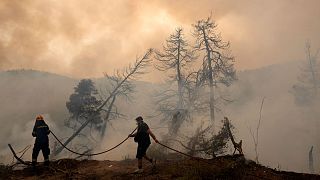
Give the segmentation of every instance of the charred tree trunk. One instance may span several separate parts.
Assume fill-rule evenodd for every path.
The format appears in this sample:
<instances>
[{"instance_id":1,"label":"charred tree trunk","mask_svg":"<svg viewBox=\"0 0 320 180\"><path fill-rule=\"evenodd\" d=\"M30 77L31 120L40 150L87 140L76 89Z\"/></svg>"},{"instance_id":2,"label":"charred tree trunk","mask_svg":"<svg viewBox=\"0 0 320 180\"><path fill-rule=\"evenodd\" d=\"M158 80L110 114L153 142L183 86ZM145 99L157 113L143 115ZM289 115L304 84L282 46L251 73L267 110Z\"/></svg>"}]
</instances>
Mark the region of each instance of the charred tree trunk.
<instances>
[{"instance_id":1,"label":"charred tree trunk","mask_svg":"<svg viewBox=\"0 0 320 180\"><path fill-rule=\"evenodd\" d=\"M309 65L310 70L311 72L312 78L312 82L314 90L314 94L317 95L318 87L317 78L316 80L316 75L315 75L316 73L314 69L315 67L314 62L311 61L313 61L313 57L311 55L310 49L310 45L308 42L306 45L306 52Z\"/></svg>"},{"instance_id":2,"label":"charred tree trunk","mask_svg":"<svg viewBox=\"0 0 320 180\"><path fill-rule=\"evenodd\" d=\"M210 119L214 129L217 110L217 100L215 99L216 93L216 88L220 84L225 86L229 86L236 79L235 72L233 65L234 61L234 57L230 55L229 50L230 46L229 42L223 41L220 34L215 31L217 26L215 22L211 20L211 16L207 17L209 18L196 21L198 22L192 26L194 26L194 30L193 34L196 38L196 42L195 49L203 52L203 69L202 67L203 85L208 86L209 92L209 107Z\"/></svg>"},{"instance_id":3,"label":"charred tree trunk","mask_svg":"<svg viewBox=\"0 0 320 180\"><path fill-rule=\"evenodd\" d=\"M226 116L225 119L228 133L231 141L234 147L234 151L233 153L234 155L236 151L240 152L238 153L242 155L243 154L242 147L242 140L239 141L239 143L235 142L234 137L231 130L230 125L229 119Z\"/></svg>"},{"instance_id":4,"label":"charred tree trunk","mask_svg":"<svg viewBox=\"0 0 320 180\"><path fill-rule=\"evenodd\" d=\"M203 34L203 38L205 42L206 49L207 55L207 70L209 82L210 94L209 104L210 108L210 118L214 129L214 127L215 119L215 110L214 89L213 72L212 66L211 51L209 46L210 46L208 41L206 33L204 29L202 29ZM213 132L214 130L213 128Z\"/></svg>"},{"instance_id":5,"label":"charred tree trunk","mask_svg":"<svg viewBox=\"0 0 320 180\"><path fill-rule=\"evenodd\" d=\"M113 96L112 100L107 110L106 118L105 119L105 123L107 123L109 119L114 103L116 99L116 96ZM107 127L106 124L102 127L101 132L100 136L102 140L103 136L104 137L106 130Z\"/></svg>"},{"instance_id":6,"label":"charred tree trunk","mask_svg":"<svg viewBox=\"0 0 320 180\"><path fill-rule=\"evenodd\" d=\"M180 52L180 43L179 41L178 45L177 66L177 75L178 91L178 96L179 96L177 108L179 109L183 108L183 81L181 71Z\"/></svg>"},{"instance_id":7,"label":"charred tree trunk","mask_svg":"<svg viewBox=\"0 0 320 180\"><path fill-rule=\"evenodd\" d=\"M314 163L313 159L314 161L313 156L313 147L312 145L309 151L309 169L310 173L314 173Z\"/></svg>"},{"instance_id":8,"label":"charred tree trunk","mask_svg":"<svg viewBox=\"0 0 320 180\"><path fill-rule=\"evenodd\" d=\"M77 136L78 136L79 133L94 119L91 117L89 117L89 118L86 122L82 124L80 128L72 134L72 136L67 139L67 140L63 145L63 146L61 146L58 148L57 149L53 154L55 156L59 154L64 148L65 145L66 146Z\"/></svg>"},{"instance_id":9,"label":"charred tree trunk","mask_svg":"<svg viewBox=\"0 0 320 180\"><path fill-rule=\"evenodd\" d=\"M182 113L184 112L180 112L183 108L184 107L183 100L183 81L181 71L181 66L180 57L181 59L180 49L181 45L180 46L180 41L178 43L177 54L176 70L177 76L178 94L178 100L176 108L176 112L174 112L172 119L172 123L170 132L169 133L173 138L177 135L178 131L179 130L183 120L182 119ZM179 38L180 40L180 35L179 34Z\"/></svg>"},{"instance_id":10,"label":"charred tree trunk","mask_svg":"<svg viewBox=\"0 0 320 180\"><path fill-rule=\"evenodd\" d=\"M189 50L187 41L184 38L183 29L177 28L175 32L168 37L162 51L156 51L155 59L160 63L155 65L156 68L161 71L170 71L174 72L174 76L169 76L172 81L177 84L176 90L172 90L162 93L161 98L158 103L159 109L166 119L170 119L169 125L168 132L170 136L175 137L178 132L181 125L186 119L185 119L187 111L186 108L186 103L184 95L185 89L185 83L184 68L195 59L193 52Z\"/></svg>"},{"instance_id":11,"label":"charred tree trunk","mask_svg":"<svg viewBox=\"0 0 320 180\"><path fill-rule=\"evenodd\" d=\"M259 132L261 121L262 115L262 111L264 103L265 97L263 97L260 108L259 117L259 118L256 130L256 136L252 131L250 127L250 133L253 139L254 143L255 155L256 155L255 159L257 164L258 163L259 165L259 154L258 150L259 138Z\"/></svg>"}]
</instances>

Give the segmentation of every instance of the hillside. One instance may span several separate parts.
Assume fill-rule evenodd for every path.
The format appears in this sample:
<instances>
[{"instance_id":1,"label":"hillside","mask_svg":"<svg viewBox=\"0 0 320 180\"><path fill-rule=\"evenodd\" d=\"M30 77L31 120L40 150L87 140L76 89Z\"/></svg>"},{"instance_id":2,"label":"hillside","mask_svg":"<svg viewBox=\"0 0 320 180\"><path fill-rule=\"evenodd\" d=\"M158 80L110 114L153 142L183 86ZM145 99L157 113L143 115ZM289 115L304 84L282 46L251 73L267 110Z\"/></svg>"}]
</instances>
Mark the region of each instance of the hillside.
<instances>
[{"instance_id":1,"label":"hillside","mask_svg":"<svg viewBox=\"0 0 320 180\"><path fill-rule=\"evenodd\" d=\"M262 96L267 98L263 109L259 148L260 162L264 165L286 171L308 172L308 152L311 145L315 146L315 169L318 174L320 165L318 136L316 119L302 108L295 105L293 97L290 91L292 84L296 82L299 71L299 62L289 62L282 64L277 64L259 69L242 71L238 72L238 81L227 90L221 89L228 93L233 102L224 106L223 111L218 113L218 119L228 115L235 127L235 135L237 140L243 139L243 149L248 159L254 159L254 148L249 129L255 130ZM79 80L54 74L29 70L12 71L0 72L0 123L6 126L0 133L0 161L7 163L11 162L11 157L6 144L11 142L19 150L33 143L31 132L35 115L41 113L45 115L51 129L61 138L69 137L71 132L63 126L64 120L68 115L65 104ZM166 132L165 124L159 122L158 117L152 118L155 113L154 94L163 88L162 84L152 83L139 81L135 82L136 89L132 103L122 99L118 106L127 117L113 122L108 128L106 135L101 144L95 151L111 146L127 135L135 125L132 119L138 115L143 115L150 126L159 138ZM134 157L135 149L135 143L129 143L119 148L116 152L98 158L100 159L120 160L126 157ZM202 120L198 120L184 124L181 131L182 136L187 135L187 130L196 128ZM106 82L103 78L94 79L98 88L103 88ZM31 153L30 149L24 156L26 160L30 160ZM69 157L68 153L60 158Z\"/></svg>"},{"instance_id":2,"label":"hillside","mask_svg":"<svg viewBox=\"0 0 320 180\"><path fill-rule=\"evenodd\" d=\"M268 179L272 180L281 179L296 179L305 180L320 179L319 175L302 174L298 173L279 171L258 165L252 161L245 160L243 156L236 155L234 156L225 156L216 158L211 160L194 160L190 159L168 160L158 162L154 167L150 164L146 165L142 174L135 174L131 173L136 169L136 160L112 161L105 161L87 160L79 161L71 159L62 159L51 163L50 167L46 168L43 166L38 167L36 171L31 168L27 168L20 170L9 171L7 174L3 174L3 178L12 179L25 179L29 180L36 179L106 179Z\"/></svg>"},{"instance_id":3,"label":"hillside","mask_svg":"<svg viewBox=\"0 0 320 180\"><path fill-rule=\"evenodd\" d=\"M65 106L65 104L77 81L67 77L49 73L30 70L13 70L0 73L0 119L0 123L6 126L0 133L0 155L6 154L7 144L8 142L24 145L25 142L31 142L32 138L29 134L34 123L34 117L38 114L45 114L49 122L51 122L52 126L62 127L64 120L68 116Z\"/></svg>"}]
</instances>

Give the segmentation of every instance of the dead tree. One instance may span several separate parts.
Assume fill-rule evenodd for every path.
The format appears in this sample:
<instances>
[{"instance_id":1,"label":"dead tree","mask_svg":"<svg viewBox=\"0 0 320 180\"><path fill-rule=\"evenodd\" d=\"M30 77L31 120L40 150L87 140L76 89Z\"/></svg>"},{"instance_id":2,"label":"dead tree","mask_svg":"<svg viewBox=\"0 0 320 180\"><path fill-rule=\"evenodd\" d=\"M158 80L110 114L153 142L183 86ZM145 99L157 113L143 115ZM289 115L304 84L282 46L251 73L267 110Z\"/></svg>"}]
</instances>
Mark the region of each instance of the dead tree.
<instances>
[{"instance_id":1,"label":"dead tree","mask_svg":"<svg viewBox=\"0 0 320 180\"><path fill-rule=\"evenodd\" d=\"M117 97L117 95L114 95L106 110L104 109L101 110L105 111L105 115L104 119L105 121L104 125L101 129L101 138L104 137L106 131L107 125L107 124L110 120L121 116L123 114L118 113L116 106L114 105ZM112 110L114 108L116 109L114 113ZM112 115L112 119L111 117Z\"/></svg>"},{"instance_id":2,"label":"dead tree","mask_svg":"<svg viewBox=\"0 0 320 180\"><path fill-rule=\"evenodd\" d=\"M309 151L309 169L310 173L314 173L314 168L313 153L313 147L312 145Z\"/></svg>"},{"instance_id":3,"label":"dead tree","mask_svg":"<svg viewBox=\"0 0 320 180\"><path fill-rule=\"evenodd\" d=\"M183 30L182 28L177 28L174 34L171 34L169 38L167 39L162 51L155 51L155 58L159 62L155 66L158 70L173 73L168 76L172 82L176 82L177 90L171 90L163 92L159 95L160 100L156 102L159 104L159 109L164 116L164 119L171 119L171 125L169 125L169 134L173 135L177 133L182 123L186 117L187 111L185 104L185 96L184 98L185 90L185 69L194 59L194 53L188 49L188 44L184 37Z\"/></svg>"},{"instance_id":4,"label":"dead tree","mask_svg":"<svg viewBox=\"0 0 320 180\"><path fill-rule=\"evenodd\" d=\"M265 98L266 97L263 97L260 108L259 117L257 126L256 130L256 134L253 133L250 127L249 131L250 129L250 133L253 139L254 144L255 154L256 158L255 156L256 163L259 163L259 155L258 151L259 137L259 132L261 121L262 115L262 111Z\"/></svg>"},{"instance_id":5,"label":"dead tree","mask_svg":"<svg viewBox=\"0 0 320 180\"><path fill-rule=\"evenodd\" d=\"M211 16L206 19L199 20L193 25L194 29L193 35L196 39L195 49L200 52L203 52L203 59L201 71L202 80L206 82L209 87L209 101L210 117L212 124L214 124L215 118L216 101L215 98L215 89L219 84L223 84L228 87L236 78L235 71L233 65L234 61L234 57L230 55L230 46L229 42L224 42L219 34L216 29L218 25L212 20Z\"/></svg>"},{"instance_id":6,"label":"dead tree","mask_svg":"<svg viewBox=\"0 0 320 180\"><path fill-rule=\"evenodd\" d=\"M202 98L201 94L205 93L203 92L204 80L201 74L202 71L200 70L201 71L193 72L189 73L185 81L185 86L187 94L188 106L190 110L198 113L205 113L207 110L207 105L205 104L203 99L200 98ZM207 97L203 97L206 98L207 100Z\"/></svg>"},{"instance_id":7,"label":"dead tree","mask_svg":"<svg viewBox=\"0 0 320 180\"><path fill-rule=\"evenodd\" d=\"M202 125L197 129L195 133L192 137L188 137L188 141L187 145L184 145L181 141L180 144L189 151L189 154L194 155L198 154L199 155L209 156L213 158L217 156L226 152L226 149L228 145L228 142L230 138L227 126L227 124L224 120L223 127L217 132L219 133L213 134L212 131L212 125L209 126L203 129ZM231 125L229 125L230 129Z\"/></svg>"},{"instance_id":8,"label":"dead tree","mask_svg":"<svg viewBox=\"0 0 320 180\"><path fill-rule=\"evenodd\" d=\"M230 123L229 119L226 116L225 119L226 127L230 137L230 139L234 147L234 149L233 156L237 150L239 153L240 154L242 155L243 154L242 147L242 140L239 141L239 143L235 142L234 137L231 130Z\"/></svg>"},{"instance_id":9,"label":"dead tree","mask_svg":"<svg viewBox=\"0 0 320 180\"><path fill-rule=\"evenodd\" d=\"M110 108L110 104L113 104L113 100L114 101L116 96L124 92L127 92L128 90L132 90L132 85L129 80L133 80L143 73L146 66L150 65L151 59L150 61L150 57L152 53L152 49L149 49L144 55L144 56L139 59L136 60L135 63L122 71L116 71L115 76L110 76L106 75L107 78L112 79L116 82L112 84L113 89L109 90L109 95L107 96L99 107L95 109L94 113L92 113L82 125L65 141L64 145L59 147L53 154L56 155L60 153L64 148L64 146L66 146L86 127L87 127L90 122L94 120L95 113L99 113L104 110L105 106Z\"/></svg>"},{"instance_id":10,"label":"dead tree","mask_svg":"<svg viewBox=\"0 0 320 180\"><path fill-rule=\"evenodd\" d=\"M185 138L188 139L187 144L184 144L182 141L174 139L168 139L168 140L177 142L189 152L186 153L192 156L195 156L199 154L203 154L204 153L212 148L210 145L210 135L208 137L208 133L209 135L212 128L212 126L209 126L205 128L203 128L203 124L201 124L196 130L193 136Z\"/></svg>"},{"instance_id":11,"label":"dead tree","mask_svg":"<svg viewBox=\"0 0 320 180\"><path fill-rule=\"evenodd\" d=\"M311 50L311 46L310 43L306 43L306 61L302 68L301 67L301 72L299 76L298 77L298 82L294 85L293 86L292 93L294 94L296 103L299 105L304 106L308 106L318 102L319 102L320 95L319 97L320 79L320 65L317 60L318 55L319 53L319 49L316 53L312 54Z\"/></svg>"}]
</instances>

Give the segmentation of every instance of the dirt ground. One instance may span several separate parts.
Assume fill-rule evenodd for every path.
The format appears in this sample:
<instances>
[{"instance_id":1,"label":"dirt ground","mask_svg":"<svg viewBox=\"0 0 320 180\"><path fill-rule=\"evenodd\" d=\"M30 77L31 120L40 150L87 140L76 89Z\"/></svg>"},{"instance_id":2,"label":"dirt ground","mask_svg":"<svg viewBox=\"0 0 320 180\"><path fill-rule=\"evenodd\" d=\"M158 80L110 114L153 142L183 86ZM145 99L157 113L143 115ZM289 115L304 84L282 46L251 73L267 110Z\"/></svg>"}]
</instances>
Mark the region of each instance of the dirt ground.
<instances>
[{"instance_id":1,"label":"dirt ground","mask_svg":"<svg viewBox=\"0 0 320 180\"><path fill-rule=\"evenodd\" d=\"M114 161L107 161L85 160L79 161L72 159L63 159L52 162L48 168L40 164L36 170L30 167L26 167L20 170L16 170L10 171L6 179L26 179L30 180L43 179L49 180L54 179L273 179L320 179L320 175L316 175L279 171L268 168L257 164L249 160L245 160L243 156L223 156L211 160L195 159L166 160L158 161L154 167L148 162L144 161L144 172L139 174L132 173L136 168L137 164L136 160Z\"/></svg>"}]
</instances>

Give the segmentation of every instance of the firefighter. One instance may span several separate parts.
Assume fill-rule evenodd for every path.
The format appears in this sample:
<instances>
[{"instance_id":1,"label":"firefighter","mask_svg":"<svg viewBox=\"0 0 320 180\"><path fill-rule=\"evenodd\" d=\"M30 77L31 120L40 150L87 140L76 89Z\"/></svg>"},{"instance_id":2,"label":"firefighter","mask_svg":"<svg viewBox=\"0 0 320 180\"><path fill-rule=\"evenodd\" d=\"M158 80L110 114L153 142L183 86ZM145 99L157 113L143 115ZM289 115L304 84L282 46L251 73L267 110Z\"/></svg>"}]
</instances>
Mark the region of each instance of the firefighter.
<instances>
[{"instance_id":1,"label":"firefighter","mask_svg":"<svg viewBox=\"0 0 320 180\"><path fill-rule=\"evenodd\" d=\"M137 123L138 127L138 129L136 133L128 135L130 136L128 137L134 137L134 141L138 143L136 158L138 159L138 169L133 173L141 173L143 172L142 165L142 158L144 158L153 164L153 159L149 158L146 154L146 152L151 143L150 138L150 134L156 143L159 143L157 139L150 129L149 129L148 125L144 122L142 117L140 116L135 119Z\"/></svg>"},{"instance_id":2,"label":"firefighter","mask_svg":"<svg viewBox=\"0 0 320 180\"><path fill-rule=\"evenodd\" d=\"M44 159L44 165L48 166L49 164L49 156L50 152L49 145L49 141L48 136L50 132L48 125L45 122L43 116L39 115L36 117L36 121L33 129L32 136L35 137L36 137L35 142L33 149L32 156L32 165L35 167L37 163L37 158L40 151L41 149Z\"/></svg>"}]
</instances>

